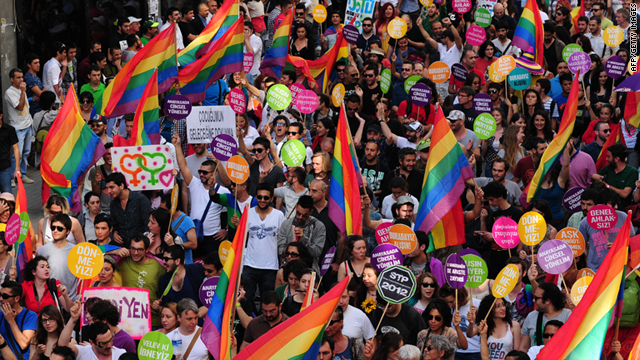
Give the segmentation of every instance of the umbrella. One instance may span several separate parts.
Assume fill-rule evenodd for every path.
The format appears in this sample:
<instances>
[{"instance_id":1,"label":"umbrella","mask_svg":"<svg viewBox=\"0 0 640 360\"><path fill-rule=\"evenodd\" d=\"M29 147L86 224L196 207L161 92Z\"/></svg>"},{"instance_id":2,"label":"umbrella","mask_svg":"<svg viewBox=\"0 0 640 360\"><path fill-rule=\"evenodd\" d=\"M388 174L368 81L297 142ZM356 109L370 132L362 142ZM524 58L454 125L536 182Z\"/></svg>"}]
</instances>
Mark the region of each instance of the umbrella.
<instances>
[{"instance_id":1,"label":"umbrella","mask_svg":"<svg viewBox=\"0 0 640 360\"><path fill-rule=\"evenodd\" d=\"M636 74L630 76L623 81L615 90L618 91L627 92L640 91L640 73L636 73Z\"/></svg>"}]
</instances>

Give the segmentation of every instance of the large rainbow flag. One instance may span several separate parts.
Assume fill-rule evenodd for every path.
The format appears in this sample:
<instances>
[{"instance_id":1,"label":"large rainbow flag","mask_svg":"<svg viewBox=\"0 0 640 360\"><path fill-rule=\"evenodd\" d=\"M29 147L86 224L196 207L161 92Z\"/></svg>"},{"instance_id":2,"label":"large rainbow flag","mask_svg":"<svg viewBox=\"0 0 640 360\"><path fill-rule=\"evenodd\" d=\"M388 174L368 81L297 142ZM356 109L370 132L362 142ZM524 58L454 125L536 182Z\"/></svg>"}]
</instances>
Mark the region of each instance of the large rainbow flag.
<instances>
[{"instance_id":1,"label":"large rainbow flag","mask_svg":"<svg viewBox=\"0 0 640 360\"><path fill-rule=\"evenodd\" d=\"M581 360L600 359L607 330L620 294L624 289L624 274L628 248L631 223L631 216L627 216L626 220L615 240L612 247L608 252L595 276L589 286L581 301L576 307L569 318L550 341L546 344L539 354L537 359L553 360L558 359Z\"/></svg>"},{"instance_id":2,"label":"large rainbow flag","mask_svg":"<svg viewBox=\"0 0 640 360\"><path fill-rule=\"evenodd\" d=\"M103 92L101 97L97 98L91 115L99 114L108 117L115 117L134 112L141 98L146 87L157 68L158 92L162 93L170 89L177 79L178 73L176 62L176 48L175 41L176 35L175 26L168 27L156 36L129 61L125 65Z\"/></svg>"},{"instance_id":3,"label":"large rainbow flag","mask_svg":"<svg viewBox=\"0 0 640 360\"><path fill-rule=\"evenodd\" d=\"M542 184L545 175L556 165L566 146L570 138L573 131L577 114L578 100L578 95L580 87L579 79L580 71L578 70L575 77L562 118L560 125L560 129L545 151L540 161L540 163L529 185L525 190L527 194L526 202L530 202L539 195L541 189L540 184Z\"/></svg>"},{"instance_id":4,"label":"large rainbow flag","mask_svg":"<svg viewBox=\"0 0 640 360\"><path fill-rule=\"evenodd\" d=\"M204 320L203 329L201 335L202 340L211 354L213 354L215 359L222 360L230 360L231 356L230 352L231 338L233 335L231 320L232 315L235 310L235 294L236 288L240 280L240 271L247 232L247 221L249 214L248 209L248 205L246 205L241 218L231 247L218 282L217 287L207 314Z\"/></svg>"},{"instance_id":5,"label":"large rainbow flag","mask_svg":"<svg viewBox=\"0 0 640 360\"><path fill-rule=\"evenodd\" d=\"M285 17L283 21L276 31L275 31L272 44L266 52L263 60L260 65L260 71L268 74L278 79L279 79L286 64L287 55L289 51L289 38L295 11L291 10Z\"/></svg>"},{"instance_id":6,"label":"large rainbow flag","mask_svg":"<svg viewBox=\"0 0 640 360\"><path fill-rule=\"evenodd\" d=\"M114 137L114 146L132 146L160 144L159 113L158 91L157 76L157 70L147 85L142 96L142 100L139 102L135 113L131 138L126 141L123 137L117 136L118 141Z\"/></svg>"},{"instance_id":7,"label":"large rainbow flag","mask_svg":"<svg viewBox=\"0 0 640 360\"><path fill-rule=\"evenodd\" d=\"M464 221L460 230L458 218L461 212L460 196L465 188L465 180L473 177L473 172L463 151L451 130L449 125L443 114L442 109L438 108L432 134L429 157L427 161L420 200L420 205L416 217L415 229L430 233L436 248L458 244L460 239L464 239ZM444 236L444 229L447 225L447 232L455 230L458 235L454 236Z\"/></svg>"},{"instance_id":8,"label":"large rainbow flag","mask_svg":"<svg viewBox=\"0 0 640 360\"><path fill-rule=\"evenodd\" d=\"M216 40L220 39L234 23L238 20L239 14L239 4L238 0L230 0L224 2L200 34L186 47L178 53L178 61L181 66L185 66L196 60L196 58L209 51L210 46L214 44Z\"/></svg>"},{"instance_id":9,"label":"large rainbow flag","mask_svg":"<svg viewBox=\"0 0 640 360\"><path fill-rule=\"evenodd\" d=\"M460 198L454 206L433 228L428 234L430 243L427 252L429 252L449 246L460 245L466 243L464 221L464 215Z\"/></svg>"},{"instance_id":10,"label":"large rainbow flag","mask_svg":"<svg viewBox=\"0 0 640 360\"><path fill-rule=\"evenodd\" d=\"M623 116L627 122L635 127L640 127L640 90L635 92L627 92L625 104L625 110Z\"/></svg>"},{"instance_id":11,"label":"large rainbow flag","mask_svg":"<svg viewBox=\"0 0 640 360\"><path fill-rule=\"evenodd\" d=\"M233 360L271 360L294 359L298 360L317 359L319 349L326 324L330 320L339 300L347 286L350 277L349 275L309 307L278 325L243 349Z\"/></svg>"},{"instance_id":12,"label":"large rainbow flag","mask_svg":"<svg viewBox=\"0 0 640 360\"><path fill-rule=\"evenodd\" d=\"M16 256L16 265L19 275L21 274L24 267L33 257L31 238L35 232L30 219L29 219L29 228L27 236L23 242L19 244L17 243L14 244ZM23 212L27 212L27 199L25 189L21 177L16 177L17 185L15 214L20 214Z\"/></svg>"},{"instance_id":13,"label":"large rainbow flag","mask_svg":"<svg viewBox=\"0 0 640 360\"><path fill-rule=\"evenodd\" d=\"M345 236L357 234L362 236L362 219L360 189L362 182L360 171L354 148L353 149L352 138L346 118L345 111L342 106L341 108L335 141L335 146L334 157L332 160L331 182L329 198L329 214L336 225Z\"/></svg>"},{"instance_id":14,"label":"large rainbow flag","mask_svg":"<svg viewBox=\"0 0 640 360\"><path fill-rule=\"evenodd\" d=\"M520 49L527 50L531 46L534 50L534 56L536 63L544 67L544 57L543 53L544 49L544 35L543 24L538 6L536 0L528 0L524 8L516 28L512 42L513 45L519 47Z\"/></svg>"},{"instance_id":15,"label":"large rainbow flag","mask_svg":"<svg viewBox=\"0 0 640 360\"><path fill-rule=\"evenodd\" d=\"M227 31L211 48L207 53L184 68L179 71L179 82L181 94L187 97L193 102L198 102L205 99L207 87L225 75L242 70L243 66L244 23L243 19L238 19Z\"/></svg>"},{"instance_id":16,"label":"large rainbow flag","mask_svg":"<svg viewBox=\"0 0 640 360\"><path fill-rule=\"evenodd\" d=\"M608 164L606 157L608 148L613 145L623 140L621 123L616 124L610 123L611 132L609 138L605 142L601 151L595 164L597 173L602 169L602 168Z\"/></svg>"},{"instance_id":17,"label":"large rainbow flag","mask_svg":"<svg viewBox=\"0 0 640 360\"><path fill-rule=\"evenodd\" d=\"M96 163L106 151L101 139L93 132L83 119L76 95L75 89L72 85L66 96L64 103L50 129L44 142L41 156L42 200L49 198L49 189L67 198L73 212L80 212L82 205L82 201L78 192L78 185L83 182L88 169Z\"/></svg>"}]
</instances>

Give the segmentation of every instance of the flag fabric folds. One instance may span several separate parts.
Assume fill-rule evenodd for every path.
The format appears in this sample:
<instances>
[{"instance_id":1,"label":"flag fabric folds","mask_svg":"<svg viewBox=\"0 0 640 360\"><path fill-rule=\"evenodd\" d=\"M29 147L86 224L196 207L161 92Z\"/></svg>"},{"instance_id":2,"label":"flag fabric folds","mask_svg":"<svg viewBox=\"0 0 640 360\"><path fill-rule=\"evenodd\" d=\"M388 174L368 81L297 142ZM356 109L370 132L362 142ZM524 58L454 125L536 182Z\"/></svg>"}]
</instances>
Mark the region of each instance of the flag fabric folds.
<instances>
[{"instance_id":1,"label":"flag fabric folds","mask_svg":"<svg viewBox=\"0 0 640 360\"><path fill-rule=\"evenodd\" d=\"M249 215L248 204L243 211L232 245L230 249L214 295L202 328L201 338L209 351L217 360L230 360L231 356L230 352L231 338L233 335L231 320L232 315L235 310L235 293L237 285L240 281L239 277L247 231L247 220Z\"/></svg>"},{"instance_id":2,"label":"flag fabric folds","mask_svg":"<svg viewBox=\"0 0 640 360\"><path fill-rule=\"evenodd\" d=\"M312 304L314 299L315 281L315 272L313 272L311 282L310 280L309 285L304 299L300 311L302 311L308 307Z\"/></svg>"},{"instance_id":3,"label":"flag fabric folds","mask_svg":"<svg viewBox=\"0 0 640 360\"><path fill-rule=\"evenodd\" d=\"M460 245L465 243L464 220L464 216L460 198L454 206L434 227L428 234L430 241L429 248L433 243L433 250L440 249L449 246Z\"/></svg>"},{"instance_id":4,"label":"flag fabric folds","mask_svg":"<svg viewBox=\"0 0 640 360\"><path fill-rule=\"evenodd\" d=\"M128 62L105 89L101 96L96 99L92 115L98 114L110 118L124 115L135 111L146 87L157 68L158 92L162 93L170 89L177 79L178 73L176 65L176 47L175 42L176 34L175 25L167 28L157 35Z\"/></svg>"},{"instance_id":5,"label":"flag fabric folds","mask_svg":"<svg viewBox=\"0 0 640 360\"><path fill-rule=\"evenodd\" d=\"M626 92L626 100L624 109L625 109L623 116L627 122L635 127L640 127L640 91L631 92Z\"/></svg>"},{"instance_id":6,"label":"flag fabric folds","mask_svg":"<svg viewBox=\"0 0 640 360\"><path fill-rule=\"evenodd\" d=\"M434 230L433 236L445 242L445 246L450 246L449 242L458 242L460 235L453 238L447 235L446 240L442 240L444 236L444 227L439 226L456 224L455 217L460 215L454 210L452 215L447 216L459 203L459 198L465 187L465 180L473 177L473 173L468 161L462 149L451 130L449 125L443 114L441 109L437 109L436 118L432 133L429 157L427 161L420 199L420 205L416 217L415 229L428 233ZM460 230L455 225L456 233ZM438 225L441 221L443 225Z\"/></svg>"},{"instance_id":7,"label":"flag fabric folds","mask_svg":"<svg viewBox=\"0 0 640 360\"><path fill-rule=\"evenodd\" d=\"M544 48L544 35L543 24L540 12L536 0L527 0L527 1L517 25L512 42L513 45L524 50L529 49L529 47L533 47L534 51L533 55L534 55L535 62L544 68L544 58L543 54Z\"/></svg>"},{"instance_id":8,"label":"flag fabric folds","mask_svg":"<svg viewBox=\"0 0 640 360\"><path fill-rule=\"evenodd\" d=\"M640 234L630 238L629 242L630 250L629 258L628 263L628 273L631 273L639 268L640 268Z\"/></svg>"},{"instance_id":9,"label":"flag fabric folds","mask_svg":"<svg viewBox=\"0 0 640 360\"><path fill-rule=\"evenodd\" d=\"M243 19L238 19L227 31L211 48L207 53L184 68L179 71L179 82L181 94L185 96L193 102L198 102L205 99L207 87L212 84L223 76L243 69L243 64L244 24Z\"/></svg>"},{"instance_id":10,"label":"flag fabric folds","mask_svg":"<svg viewBox=\"0 0 640 360\"><path fill-rule=\"evenodd\" d=\"M271 360L294 359L317 359L322 337L327 323L331 318L340 298L347 286L350 277L348 276L339 283L309 307L275 327L250 344L237 355L233 360Z\"/></svg>"},{"instance_id":11,"label":"flag fabric folds","mask_svg":"<svg viewBox=\"0 0 640 360\"><path fill-rule=\"evenodd\" d=\"M615 124L611 123L610 126L611 132L609 137L604 143L595 165L596 167L596 171L599 172L602 168L608 164L606 159L607 155L607 150L610 146L615 144L621 141L622 137L622 130L621 123Z\"/></svg>"},{"instance_id":12,"label":"flag fabric folds","mask_svg":"<svg viewBox=\"0 0 640 360\"><path fill-rule=\"evenodd\" d=\"M271 45L267 50L263 59L260 65L260 71L279 79L287 61L287 55L289 51L289 38L295 11L291 10L285 17L283 21L276 30L273 37L273 41Z\"/></svg>"},{"instance_id":13,"label":"flag fabric folds","mask_svg":"<svg viewBox=\"0 0 640 360\"><path fill-rule=\"evenodd\" d=\"M350 132L346 118L345 110L341 109L336 133L334 157L332 161L331 183L329 197L329 215L345 237L349 235L362 235L362 219L360 189L359 187L362 182L360 171L352 141L352 137Z\"/></svg>"},{"instance_id":14,"label":"flag fabric folds","mask_svg":"<svg viewBox=\"0 0 640 360\"><path fill-rule=\"evenodd\" d=\"M82 204L78 187L84 180L87 170L99 160L106 151L101 139L93 132L82 117L73 85L68 92L62 107L52 125L44 142L41 157L41 171L43 183L42 198L46 200L49 196L49 189L67 198L73 212L80 212Z\"/></svg>"},{"instance_id":15,"label":"flag fabric folds","mask_svg":"<svg viewBox=\"0 0 640 360\"><path fill-rule=\"evenodd\" d=\"M565 323L539 353L538 359L553 360L558 359L581 360L600 359L608 326L624 280L624 273L627 256L631 223L631 216L628 216L600 267L580 302L573 311L571 315Z\"/></svg>"},{"instance_id":16,"label":"flag fabric folds","mask_svg":"<svg viewBox=\"0 0 640 360\"><path fill-rule=\"evenodd\" d=\"M156 71L147 85L135 112L131 137L128 141L120 136L114 137L114 146L128 146L151 145L160 144L159 113L158 90L157 77Z\"/></svg>"},{"instance_id":17,"label":"flag fabric folds","mask_svg":"<svg viewBox=\"0 0 640 360\"><path fill-rule=\"evenodd\" d=\"M30 219L29 222L29 230L25 239L21 244L14 244L16 256L16 269L20 275L24 267L33 257L31 237L35 232ZM20 214L23 212L27 212L27 201L25 189L21 177L16 177L17 187L15 211L15 214Z\"/></svg>"}]
</instances>

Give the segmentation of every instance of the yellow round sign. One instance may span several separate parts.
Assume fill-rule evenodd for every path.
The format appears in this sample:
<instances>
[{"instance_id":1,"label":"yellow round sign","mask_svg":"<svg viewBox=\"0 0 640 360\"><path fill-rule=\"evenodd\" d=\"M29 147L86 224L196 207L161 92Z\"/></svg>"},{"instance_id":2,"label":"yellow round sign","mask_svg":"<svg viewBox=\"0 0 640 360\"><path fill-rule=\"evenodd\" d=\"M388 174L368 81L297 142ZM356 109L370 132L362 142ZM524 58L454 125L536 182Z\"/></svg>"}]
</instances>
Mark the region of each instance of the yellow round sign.
<instances>
[{"instance_id":1,"label":"yellow round sign","mask_svg":"<svg viewBox=\"0 0 640 360\"><path fill-rule=\"evenodd\" d=\"M556 239L561 240L568 244L572 250L573 253L573 257L579 257L584 253L586 245L583 235L576 229L567 227L559 231L556 236Z\"/></svg>"},{"instance_id":2,"label":"yellow round sign","mask_svg":"<svg viewBox=\"0 0 640 360\"><path fill-rule=\"evenodd\" d=\"M512 56L508 55L504 55L497 59L498 60L493 63L495 64L494 71L499 75L503 76L507 76L515 67L515 60Z\"/></svg>"},{"instance_id":3,"label":"yellow round sign","mask_svg":"<svg viewBox=\"0 0 640 360\"><path fill-rule=\"evenodd\" d=\"M603 32L603 39L606 46L613 47L619 46L623 42L624 38L624 32L620 27L616 26L608 26Z\"/></svg>"},{"instance_id":4,"label":"yellow round sign","mask_svg":"<svg viewBox=\"0 0 640 360\"><path fill-rule=\"evenodd\" d=\"M407 23L401 18L396 18L389 22L389 23L387 27L387 30L390 36L395 39L399 39L405 36L405 35L407 31Z\"/></svg>"},{"instance_id":5,"label":"yellow round sign","mask_svg":"<svg viewBox=\"0 0 640 360\"><path fill-rule=\"evenodd\" d=\"M322 22L326 21L327 15L327 11L325 7L323 5L319 4L320 5L316 5L313 9L313 17L315 21L319 23L324 23Z\"/></svg>"},{"instance_id":6,"label":"yellow round sign","mask_svg":"<svg viewBox=\"0 0 640 360\"><path fill-rule=\"evenodd\" d=\"M342 83L338 83L333 89L331 94L332 102L335 107L340 107L344 99L345 93L345 88L343 84Z\"/></svg>"},{"instance_id":7,"label":"yellow round sign","mask_svg":"<svg viewBox=\"0 0 640 360\"><path fill-rule=\"evenodd\" d=\"M422 5L426 8L428 8L433 2L433 0L419 0Z\"/></svg>"},{"instance_id":8,"label":"yellow round sign","mask_svg":"<svg viewBox=\"0 0 640 360\"><path fill-rule=\"evenodd\" d=\"M504 81L506 76L500 75L495 71L495 66L496 62L495 62L491 64L488 71L489 77L491 80L491 81L499 83Z\"/></svg>"},{"instance_id":9,"label":"yellow round sign","mask_svg":"<svg viewBox=\"0 0 640 360\"><path fill-rule=\"evenodd\" d=\"M238 184L242 184L248 179L250 170L249 166L246 160L242 156L236 155L228 160L226 167L227 172L229 177L234 183Z\"/></svg>"},{"instance_id":10,"label":"yellow round sign","mask_svg":"<svg viewBox=\"0 0 640 360\"><path fill-rule=\"evenodd\" d=\"M503 298L511 292L515 287L518 281L519 277L519 270L517 266L513 264L510 264L502 269L494 281L492 288L492 293L494 297L499 298Z\"/></svg>"},{"instance_id":11,"label":"yellow round sign","mask_svg":"<svg viewBox=\"0 0 640 360\"><path fill-rule=\"evenodd\" d=\"M538 213L531 211L524 214L520 219L518 223L518 233L521 241L528 246L533 246L539 243L545 237L547 229L547 225L543 217Z\"/></svg>"},{"instance_id":12,"label":"yellow round sign","mask_svg":"<svg viewBox=\"0 0 640 360\"><path fill-rule=\"evenodd\" d=\"M576 305L578 305L587 289L590 283L592 282L593 278L592 276L585 276L578 279L574 284L571 289L570 295L572 302Z\"/></svg>"},{"instance_id":13,"label":"yellow round sign","mask_svg":"<svg viewBox=\"0 0 640 360\"><path fill-rule=\"evenodd\" d=\"M389 230L389 243L399 248L402 254L406 255L412 252L416 248L417 244L417 239L416 235L413 230L409 227L405 225L401 224L397 224L392 226Z\"/></svg>"},{"instance_id":14,"label":"yellow round sign","mask_svg":"<svg viewBox=\"0 0 640 360\"><path fill-rule=\"evenodd\" d=\"M218 252L221 263L224 265L227 259L227 258L233 244L229 241L225 240L220 243Z\"/></svg>"},{"instance_id":15,"label":"yellow round sign","mask_svg":"<svg viewBox=\"0 0 640 360\"><path fill-rule=\"evenodd\" d=\"M69 253L67 258L67 262L69 269L74 276L81 279L91 279L99 274L103 267L104 260L104 256L101 250L94 243L83 242L74 246Z\"/></svg>"},{"instance_id":16,"label":"yellow round sign","mask_svg":"<svg viewBox=\"0 0 640 360\"><path fill-rule=\"evenodd\" d=\"M592 270L588 268L583 268L578 271L577 278L579 279L583 277L589 277L587 276L593 277L595 276L595 272Z\"/></svg>"}]
</instances>

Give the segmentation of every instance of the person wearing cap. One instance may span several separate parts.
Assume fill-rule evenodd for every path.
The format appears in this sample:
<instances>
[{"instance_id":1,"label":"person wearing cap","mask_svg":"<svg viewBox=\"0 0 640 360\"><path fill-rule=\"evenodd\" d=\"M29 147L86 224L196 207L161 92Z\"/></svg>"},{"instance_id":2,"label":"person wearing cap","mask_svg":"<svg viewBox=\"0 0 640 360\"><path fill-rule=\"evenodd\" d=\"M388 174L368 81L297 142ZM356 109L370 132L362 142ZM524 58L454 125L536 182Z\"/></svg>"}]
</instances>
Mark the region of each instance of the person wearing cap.
<instances>
[{"instance_id":1,"label":"person wearing cap","mask_svg":"<svg viewBox=\"0 0 640 360\"><path fill-rule=\"evenodd\" d=\"M424 134L423 133L424 129L423 125L416 121L409 124L404 125L405 135L406 137L399 136L393 133L387 124L383 110L383 105L379 103L377 106L376 116L379 124L386 139L386 143L389 145L395 144L399 148L410 147L408 148L416 149L417 144Z\"/></svg>"},{"instance_id":2,"label":"person wearing cap","mask_svg":"<svg viewBox=\"0 0 640 360\"><path fill-rule=\"evenodd\" d=\"M116 31L111 33L109 40L109 47L119 46L123 50L127 48L126 37L129 33L130 23L130 19L122 17L117 20L115 26L116 24Z\"/></svg>"},{"instance_id":3,"label":"person wearing cap","mask_svg":"<svg viewBox=\"0 0 640 360\"><path fill-rule=\"evenodd\" d=\"M362 204L363 214L362 218L364 227L371 229L377 229L378 226L384 223L401 223L407 225L413 229L414 225L413 219L415 218L414 213L417 209L411 197L407 196L403 196L399 197L397 202L393 205L391 209L394 215L393 219L371 220L371 199L368 194L362 196Z\"/></svg>"},{"instance_id":4,"label":"person wearing cap","mask_svg":"<svg viewBox=\"0 0 640 360\"><path fill-rule=\"evenodd\" d=\"M420 141L417 145L416 149L418 153L418 157L415 166L416 169L420 171L425 171L429 153L430 147L430 139L425 139Z\"/></svg>"},{"instance_id":5,"label":"person wearing cap","mask_svg":"<svg viewBox=\"0 0 640 360\"><path fill-rule=\"evenodd\" d=\"M139 31L141 27L141 23L142 19L131 16L129 16L128 19L130 21L130 25L128 30L128 34L138 34Z\"/></svg>"},{"instance_id":6,"label":"person wearing cap","mask_svg":"<svg viewBox=\"0 0 640 360\"><path fill-rule=\"evenodd\" d=\"M419 205L419 200L415 197L408 194L408 183L403 177L395 177L390 182L389 187L392 193L384 197L380 211L383 216L387 219L393 219L397 217L392 208L395 205L397 209L402 209L402 206L406 204L411 204L416 211ZM414 220L413 217L408 220Z\"/></svg>"},{"instance_id":7,"label":"person wearing cap","mask_svg":"<svg viewBox=\"0 0 640 360\"><path fill-rule=\"evenodd\" d=\"M376 196L376 197L380 197L382 192L382 185L390 181L391 171L389 167L384 163L380 161L378 157L380 153L380 143L376 140L372 139L368 139L365 144L364 152L365 156L364 162L360 161L362 174L367 180L367 182ZM369 126L369 131L375 131L380 132L380 128L376 125Z\"/></svg>"},{"instance_id":8,"label":"person wearing cap","mask_svg":"<svg viewBox=\"0 0 640 360\"><path fill-rule=\"evenodd\" d=\"M141 33L142 35L140 39L143 45L147 45L147 44L158 32L158 25L160 25L156 22L150 21L145 21L141 26Z\"/></svg>"},{"instance_id":9,"label":"person wearing cap","mask_svg":"<svg viewBox=\"0 0 640 360\"><path fill-rule=\"evenodd\" d=\"M465 114L459 110L452 110L446 118L450 122L450 127L459 144L468 150L468 152L472 152L475 156L476 160L480 158L481 150L478 146L479 142L479 139L473 131L465 127L464 121L465 119Z\"/></svg>"}]
</instances>

